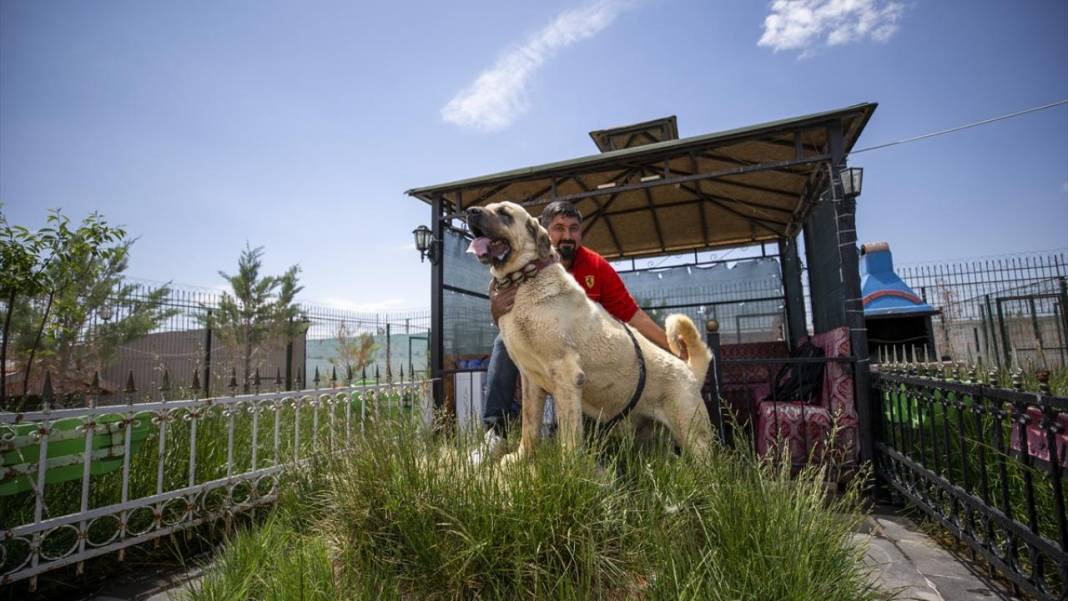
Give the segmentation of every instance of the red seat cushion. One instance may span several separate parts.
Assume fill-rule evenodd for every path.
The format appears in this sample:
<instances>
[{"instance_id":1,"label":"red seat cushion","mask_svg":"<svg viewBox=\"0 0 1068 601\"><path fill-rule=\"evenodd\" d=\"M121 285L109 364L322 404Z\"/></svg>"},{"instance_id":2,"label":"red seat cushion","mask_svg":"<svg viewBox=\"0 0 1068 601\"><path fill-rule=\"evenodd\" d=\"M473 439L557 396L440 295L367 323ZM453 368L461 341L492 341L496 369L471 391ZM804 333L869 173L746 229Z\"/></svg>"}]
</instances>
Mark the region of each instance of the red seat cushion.
<instances>
[{"instance_id":1,"label":"red seat cushion","mask_svg":"<svg viewBox=\"0 0 1068 601\"><path fill-rule=\"evenodd\" d=\"M1030 419L1026 427L1027 437L1028 454L1045 462L1050 462L1050 447L1046 431L1041 428L1043 417L1042 411L1036 407L1029 407L1025 412ZM1061 431L1054 435L1058 463L1063 467L1068 468L1068 427L1068 414L1058 413L1056 418ZM1020 427L1013 427L1011 446L1017 452L1021 451Z\"/></svg>"},{"instance_id":2,"label":"red seat cushion","mask_svg":"<svg viewBox=\"0 0 1068 601\"><path fill-rule=\"evenodd\" d=\"M810 455L819 462L831 459L838 463L848 464L855 462L857 450L857 418L854 400L853 379L850 365L846 363L827 362L818 404L804 404L797 402L776 402L759 400L766 397L767 391L757 398L756 451L761 454L777 449L780 443L788 444L792 463L799 465L805 463ZM823 350L826 358L850 356L849 330L843 326L812 337L812 342ZM826 446L834 432L833 453L827 453Z\"/></svg>"}]
</instances>

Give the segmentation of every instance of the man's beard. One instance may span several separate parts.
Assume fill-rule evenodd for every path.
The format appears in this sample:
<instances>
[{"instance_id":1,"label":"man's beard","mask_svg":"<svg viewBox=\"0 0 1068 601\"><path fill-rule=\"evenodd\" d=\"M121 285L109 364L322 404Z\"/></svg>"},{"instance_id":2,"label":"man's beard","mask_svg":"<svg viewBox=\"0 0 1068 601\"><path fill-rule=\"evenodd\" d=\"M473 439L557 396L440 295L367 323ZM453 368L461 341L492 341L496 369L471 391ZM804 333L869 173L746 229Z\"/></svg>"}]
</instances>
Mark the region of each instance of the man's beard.
<instances>
[{"instance_id":1,"label":"man's beard","mask_svg":"<svg viewBox=\"0 0 1068 601\"><path fill-rule=\"evenodd\" d=\"M558 244L557 250L563 260L570 260L574 257L577 247L576 243L573 241L563 241Z\"/></svg>"}]
</instances>

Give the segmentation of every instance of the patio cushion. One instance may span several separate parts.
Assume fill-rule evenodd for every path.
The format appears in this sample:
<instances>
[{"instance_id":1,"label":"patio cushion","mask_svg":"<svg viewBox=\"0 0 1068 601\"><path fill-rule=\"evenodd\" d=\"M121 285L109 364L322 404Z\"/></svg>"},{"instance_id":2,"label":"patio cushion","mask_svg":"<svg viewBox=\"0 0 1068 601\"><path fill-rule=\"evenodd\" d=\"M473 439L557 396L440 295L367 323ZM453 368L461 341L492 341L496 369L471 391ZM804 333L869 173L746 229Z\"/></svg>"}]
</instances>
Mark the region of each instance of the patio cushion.
<instances>
[{"instance_id":1,"label":"patio cushion","mask_svg":"<svg viewBox=\"0 0 1068 601\"><path fill-rule=\"evenodd\" d=\"M767 388L760 391L765 396L757 397L757 411L756 445L758 454L764 454L777 449L779 440L788 442L792 464L799 465L806 463L810 455L818 462L832 460L841 464L850 464L855 461L857 449L857 418L854 400L853 380L850 364L830 361L826 365L823 384L818 404L806 405L797 401L759 401L767 395ZM850 357L849 329L843 326L811 337L812 342L823 350L827 358ZM830 453L824 448L834 431L834 443Z\"/></svg>"},{"instance_id":2,"label":"patio cushion","mask_svg":"<svg viewBox=\"0 0 1068 601\"><path fill-rule=\"evenodd\" d=\"M719 354L724 361L721 368L721 379L720 394L726 401L727 407L738 419L740 423L748 423L753 419L755 412L754 397L754 391L767 390L777 368L774 364L752 364L727 362L731 360L784 358L789 356L789 349L784 341L763 342L722 345Z\"/></svg>"},{"instance_id":3,"label":"patio cushion","mask_svg":"<svg viewBox=\"0 0 1068 601\"><path fill-rule=\"evenodd\" d=\"M1025 411L1029 420L1026 427L1028 452L1031 456L1046 462L1050 462L1050 448L1046 431L1041 428L1043 417L1042 411L1036 407L1030 407ZM1060 427L1060 431L1054 435L1058 463L1063 467L1068 468L1068 426L1068 414L1062 413L1057 413L1056 421ZM1021 452L1020 427L1013 427L1011 443L1012 449L1017 452Z\"/></svg>"}]
</instances>

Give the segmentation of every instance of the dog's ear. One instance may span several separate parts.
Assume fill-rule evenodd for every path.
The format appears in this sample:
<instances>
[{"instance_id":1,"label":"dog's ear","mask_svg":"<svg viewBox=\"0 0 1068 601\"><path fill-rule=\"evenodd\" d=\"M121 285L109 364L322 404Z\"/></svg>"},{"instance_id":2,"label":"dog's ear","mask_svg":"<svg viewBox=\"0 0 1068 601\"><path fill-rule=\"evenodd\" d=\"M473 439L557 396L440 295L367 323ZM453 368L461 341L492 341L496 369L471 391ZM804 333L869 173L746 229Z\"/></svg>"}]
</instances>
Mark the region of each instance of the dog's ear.
<instances>
[{"instance_id":1,"label":"dog's ear","mask_svg":"<svg viewBox=\"0 0 1068 601\"><path fill-rule=\"evenodd\" d=\"M552 252L551 243L546 232L538 223L535 219L529 218L526 224L528 231L536 242L536 246L537 256L543 259L549 257Z\"/></svg>"}]
</instances>

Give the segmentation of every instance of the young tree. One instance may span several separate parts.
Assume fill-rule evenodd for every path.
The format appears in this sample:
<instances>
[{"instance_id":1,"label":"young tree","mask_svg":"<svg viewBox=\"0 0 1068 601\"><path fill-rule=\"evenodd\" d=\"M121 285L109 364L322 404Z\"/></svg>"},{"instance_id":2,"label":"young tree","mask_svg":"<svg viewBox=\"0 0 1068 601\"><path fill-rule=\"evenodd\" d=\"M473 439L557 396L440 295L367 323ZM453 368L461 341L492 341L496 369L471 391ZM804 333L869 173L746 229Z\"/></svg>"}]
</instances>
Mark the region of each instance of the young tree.
<instances>
[{"instance_id":1,"label":"young tree","mask_svg":"<svg viewBox=\"0 0 1068 601\"><path fill-rule=\"evenodd\" d=\"M120 345L147 334L176 312L162 306L170 290L166 286L135 299L136 286L123 282L122 275L127 266L132 241L125 239L125 229L110 226L98 213L89 214L78 227L72 227L69 218L54 210L48 217L48 225L35 233L19 227L0 226L5 263L3 293L7 302L3 345L23 373L23 398L29 390L35 365L40 367L38 373L51 372L56 392L60 394L84 389L93 377L116 353ZM91 326L94 316L115 314L103 324ZM14 269L7 270L9 256ZM14 250L21 244L23 251Z\"/></svg>"},{"instance_id":2,"label":"young tree","mask_svg":"<svg viewBox=\"0 0 1068 601\"><path fill-rule=\"evenodd\" d=\"M22 226L13 226L9 225L4 214L0 211L0 298L4 303L4 316L2 338L0 342L0 410L7 408L8 343L10 336L15 304L21 295L31 298L45 291L48 287L44 277L41 256L45 243L40 232L33 232Z\"/></svg>"},{"instance_id":3,"label":"young tree","mask_svg":"<svg viewBox=\"0 0 1068 601\"><path fill-rule=\"evenodd\" d=\"M360 374L364 368L372 362L376 351L379 347L370 333L363 333L356 335L351 334L343 321L336 330L335 339L337 355L328 359L331 365L344 369L346 374Z\"/></svg>"},{"instance_id":4,"label":"young tree","mask_svg":"<svg viewBox=\"0 0 1068 601\"><path fill-rule=\"evenodd\" d=\"M253 361L258 355L284 343L288 339L301 334L307 327L294 298L303 288L298 285L299 265L293 265L280 276L261 276L263 247L252 248L246 247L239 258L237 274L231 275L219 270L220 275L230 284L232 294L224 292L217 309L203 314L200 319L224 344L237 351L242 359L244 384L243 391L248 392L252 375Z\"/></svg>"}]
</instances>

